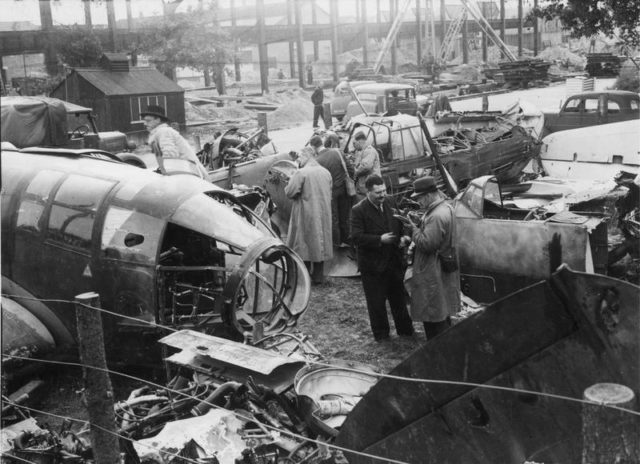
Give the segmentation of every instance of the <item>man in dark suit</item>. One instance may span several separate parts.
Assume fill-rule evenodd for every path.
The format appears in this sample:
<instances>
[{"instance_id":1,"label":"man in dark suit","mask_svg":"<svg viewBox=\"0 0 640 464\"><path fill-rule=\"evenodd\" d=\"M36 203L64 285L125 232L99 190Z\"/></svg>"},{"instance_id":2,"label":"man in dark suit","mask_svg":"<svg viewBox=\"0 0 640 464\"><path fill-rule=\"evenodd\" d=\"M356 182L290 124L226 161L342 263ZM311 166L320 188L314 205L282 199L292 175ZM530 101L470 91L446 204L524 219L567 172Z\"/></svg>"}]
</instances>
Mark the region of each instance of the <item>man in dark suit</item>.
<instances>
[{"instance_id":1,"label":"man in dark suit","mask_svg":"<svg viewBox=\"0 0 640 464\"><path fill-rule=\"evenodd\" d=\"M351 221L351 236L353 243L357 248L357 259L367 304L371 328L376 341L388 340L390 331L385 302L388 300L398 335L409 336L413 334L413 326L407 310L403 282L402 258L399 243L402 230L402 224L393 217L393 203L391 198L386 197L386 187L381 177L377 175L371 175L365 180L366 197L353 207Z\"/></svg>"}]
</instances>

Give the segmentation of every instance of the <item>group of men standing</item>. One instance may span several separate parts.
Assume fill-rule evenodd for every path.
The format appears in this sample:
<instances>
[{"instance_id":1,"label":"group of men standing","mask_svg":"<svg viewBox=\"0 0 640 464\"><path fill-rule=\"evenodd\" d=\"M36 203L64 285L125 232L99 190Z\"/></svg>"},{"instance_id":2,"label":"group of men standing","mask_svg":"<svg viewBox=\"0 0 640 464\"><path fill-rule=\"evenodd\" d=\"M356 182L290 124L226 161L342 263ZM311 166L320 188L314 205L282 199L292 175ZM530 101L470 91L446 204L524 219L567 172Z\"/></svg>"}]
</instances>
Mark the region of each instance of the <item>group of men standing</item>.
<instances>
[{"instance_id":1,"label":"group of men standing","mask_svg":"<svg viewBox=\"0 0 640 464\"><path fill-rule=\"evenodd\" d=\"M299 169L291 176L284 192L293 202L287 238L289 246L305 261L314 284L324 283L324 263L332 258L334 247L355 247L372 332L377 342L390 338L390 329L386 308L388 302L398 336L413 336L413 321L422 321L428 340L451 325L451 318L460 308L460 278L454 251L455 213L438 189L434 177L424 177L414 181L412 198L417 201L424 212L418 224L396 213L395 204L387 192L381 173L380 159L377 150L369 144L365 132L358 132L354 137L352 157L344 158L339 149L339 139L336 133L328 133L324 140L318 135L313 136L297 158ZM166 175L165 160L177 157L192 165L195 174L206 179L206 171L184 139L170 126L164 108L150 105L141 115L150 134L149 142L158 161L159 171ZM402 250L409 245L413 251L412 265L407 269ZM349 181L353 183L354 192L348 188Z\"/></svg>"},{"instance_id":2,"label":"group of men standing","mask_svg":"<svg viewBox=\"0 0 640 464\"><path fill-rule=\"evenodd\" d=\"M381 176L378 152L369 144L365 133L359 132L354 137L354 152L352 160L346 159L339 150L337 135L329 133L324 140L316 134L298 156L299 170L292 175L284 191L293 202L288 234L288 245L300 255L310 269L313 284L324 283L324 262L332 258L334 246L351 246L355 248L373 336L378 342L390 338L390 328L386 308L388 301L397 334L401 336L413 336L413 321L423 321L428 340L451 325L451 317L460 309L460 288L458 266L451 266L451 259L457 264L454 252L455 214L438 189L434 177L424 177L415 181L413 197L424 211L419 223L415 224L410 220L398 215L393 198L387 195L386 187ZM407 269L402 250L410 245L413 252L413 264ZM356 197L349 195L347 187L348 181L355 181ZM449 258L449 266L443 266L444 257Z\"/></svg>"}]
</instances>

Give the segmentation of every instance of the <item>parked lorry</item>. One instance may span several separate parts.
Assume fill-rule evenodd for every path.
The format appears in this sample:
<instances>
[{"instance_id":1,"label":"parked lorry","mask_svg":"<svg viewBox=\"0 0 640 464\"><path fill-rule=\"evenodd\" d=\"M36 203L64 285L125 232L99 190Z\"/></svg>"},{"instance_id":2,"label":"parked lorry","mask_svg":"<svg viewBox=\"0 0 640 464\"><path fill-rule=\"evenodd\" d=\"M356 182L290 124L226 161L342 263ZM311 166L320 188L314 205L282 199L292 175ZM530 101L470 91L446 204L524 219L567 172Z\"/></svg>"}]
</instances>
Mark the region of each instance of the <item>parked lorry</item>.
<instances>
[{"instance_id":1,"label":"parked lorry","mask_svg":"<svg viewBox=\"0 0 640 464\"><path fill-rule=\"evenodd\" d=\"M1 142L8 142L19 148L24 148L36 146L75 149L95 149L114 153L125 152L135 148L124 133L116 131L99 132L91 108L81 106L55 98L43 97L8 96L1 99Z\"/></svg>"},{"instance_id":2,"label":"parked lorry","mask_svg":"<svg viewBox=\"0 0 640 464\"><path fill-rule=\"evenodd\" d=\"M640 95L634 92L608 90L610 91L597 91L581 93L568 98L557 113L545 113L545 128L544 135L554 132L590 126L619 122L640 118Z\"/></svg>"}]
</instances>

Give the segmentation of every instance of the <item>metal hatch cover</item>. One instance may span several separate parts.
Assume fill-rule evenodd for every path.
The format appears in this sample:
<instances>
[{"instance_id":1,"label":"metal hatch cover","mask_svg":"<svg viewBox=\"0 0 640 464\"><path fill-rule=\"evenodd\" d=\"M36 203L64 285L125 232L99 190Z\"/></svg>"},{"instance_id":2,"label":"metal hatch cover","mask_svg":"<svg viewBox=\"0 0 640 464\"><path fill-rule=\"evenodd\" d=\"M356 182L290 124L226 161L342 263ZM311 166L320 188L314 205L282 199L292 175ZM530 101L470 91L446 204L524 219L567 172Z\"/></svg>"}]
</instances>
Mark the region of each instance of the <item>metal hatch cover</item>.
<instances>
[{"instance_id":1,"label":"metal hatch cover","mask_svg":"<svg viewBox=\"0 0 640 464\"><path fill-rule=\"evenodd\" d=\"M246 381L247 376L252 375L257 382L273 388L278 393L292 385L295 375L305 364L305 360L295 357L285 357L267 350L190 330L181 330L162 338L159 343L182 351L169 357L166 361L204 373L214 375L219 371L223 372L223 376L229 380Z\"/></svg>"}]
</instances>

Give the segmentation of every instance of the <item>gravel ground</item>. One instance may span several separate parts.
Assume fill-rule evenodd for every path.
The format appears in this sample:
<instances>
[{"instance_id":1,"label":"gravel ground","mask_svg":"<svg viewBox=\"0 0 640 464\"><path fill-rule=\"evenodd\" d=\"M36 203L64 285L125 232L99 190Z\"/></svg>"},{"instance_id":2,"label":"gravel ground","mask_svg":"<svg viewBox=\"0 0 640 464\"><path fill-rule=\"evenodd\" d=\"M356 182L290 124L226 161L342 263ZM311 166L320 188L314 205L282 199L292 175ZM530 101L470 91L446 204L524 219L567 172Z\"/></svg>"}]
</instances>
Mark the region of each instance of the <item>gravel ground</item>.
<instances>
[{"instance_id":1,"label":"gravel ground","mask_svg":"<svg viewBox=\"0 0 640 464\"><path fill-rule=\"evenodd\" d=\"M376 342L371 332L363 290L359 278L328 278L325 284L313 287L309 307L299 322L298 327L301 332L310 336L312 342L316 347L328 360L335 359L365 363L383 372L388 372L426 340L420 324L414 324L417 333L412 337L398 337L393 328L393 321L390 314L391 337L388 341Z\"/></svg>"}]
</instances>

